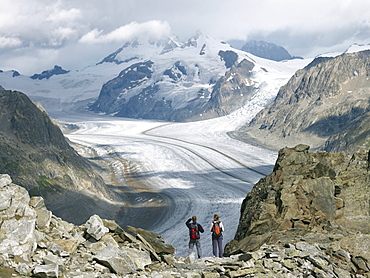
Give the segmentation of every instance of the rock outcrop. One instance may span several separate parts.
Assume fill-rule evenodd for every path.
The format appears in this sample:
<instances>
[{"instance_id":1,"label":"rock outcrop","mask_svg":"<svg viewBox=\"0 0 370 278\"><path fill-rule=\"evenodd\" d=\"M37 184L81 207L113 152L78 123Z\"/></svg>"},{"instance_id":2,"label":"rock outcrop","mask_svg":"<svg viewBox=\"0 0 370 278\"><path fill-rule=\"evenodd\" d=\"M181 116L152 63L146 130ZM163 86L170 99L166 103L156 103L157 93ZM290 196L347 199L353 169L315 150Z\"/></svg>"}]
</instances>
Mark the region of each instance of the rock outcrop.
<instances>
[{"instance_id":1,"label":"rock outcrop","mask_svg":"<svg viewBox=\"0 0 370 278\"><path fill-rule=\"evenodd\" d=\"M54 75L56 75L65 74L69 72L69 71L62 69L62 67L55 65L53 69L51 70L46 70L44 71L40 74L35 74L30 77L32 79L36 79L40 80L44 79L48 79Z\"/></svg>"},{"instance_id":2,"label":"rock outcrop","mask_svg":"<svg viewBox=\"0 0 370 278\"><path fill-rule=\"evenodd\" d=\"M314 148L332 152L347 151L353 152L360 148L369 149L369 124L368 120L370 92L370 50L351 53L345 53L336 57L318 57L303 69L297 71L285 86L281 87L275 100L258 114L248 125L241 129L239 133L240 137L246 136L251 137L262 143L277 149L302 143L307 144Z\"/></svg>"},{"instance_id":3,"label":"rock outcrop","mask_svg":"<svg viewBox=\"0 0 370 278\"><path fill-rule=\"evenodd\" d=\"M261 179L243 201L239 225L234 240L227 245L226 253L231 254L246 253L257 249L264 244L280 244L285 245L303 241L307 244L318 244L328 251L331 247L337 250L342 249L352 254L353 257L349 258L354 264L357 259L367 266L363 269L368 271L370 264L370 190L369 186L370 178L370 152L366 149L350 155L343 152L332 154L325 152L311 153L308 145L299 145L293 148L285 148L280 151L273 173Z\"/></svg>"},{"instance_id":4,"label":"rock outcrop","mask_svg":"<svg viewBox=\"0 0 370 278\"><path fill-rule=\"evenodd\" d=\"M255 64L245 59L238 63L233 64L223 77L220 78L216 83L214 87L209 101L198 109L194 109L194 116L203 113L207 113L215 117L227 115L244 105L255 95L258 90L258 84L252 79Z\"/></svg>"},{"instance_id":5,"label":"rock outcrop","mask_svg":"<svg viewBox=\"0 0 370 278\"><path fill-rule=\"evenodd\" d=\"M0 175L0 277L36 277L49 278L64 277L89 278L150 277L202 277L206 278L221 277L322 277L367 277L369 270L369 264L363 256L351 254L337 243L328 244L324 243L315 244L299 241L284 244L264 245L252 252L246 252L223 258L209 258L194 259L194 252L186 258L177 257L173 254L175 250L157 234L128 226L130 233L123 230L115 221L103 219L94 214L84 225L76 226L53 215L45 206L43 197L30 197L24 188L14 184L8 175Z\"/></svg>"}]
</instances>

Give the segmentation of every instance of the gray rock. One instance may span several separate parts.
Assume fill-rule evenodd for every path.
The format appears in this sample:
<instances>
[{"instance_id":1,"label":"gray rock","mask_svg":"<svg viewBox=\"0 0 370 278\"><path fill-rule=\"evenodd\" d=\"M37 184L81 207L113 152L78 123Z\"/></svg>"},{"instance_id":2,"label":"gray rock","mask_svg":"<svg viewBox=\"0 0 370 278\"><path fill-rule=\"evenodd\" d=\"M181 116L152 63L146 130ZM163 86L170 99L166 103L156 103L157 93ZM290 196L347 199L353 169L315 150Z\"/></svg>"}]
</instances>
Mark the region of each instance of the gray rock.
<instances>
[{"instance_id":1,"label":"gray rock","mask_svg":"<svg viewBox=\"0 0 370 278\"><path fill-rule=\"evenodd\" d=\"M302 252L307 253L313 256L318 254L320 249L316 246L305 242L297 242L295 245L297 250L304 251Z\"/></svg>"},{"instance_id":2,"label":"gray rock","mask_svg":"<svg viewBox=\"0 0 370 278\"><path fill-rule=\"evenodd\" d=\"M42 258L45 265L55 264L59 265L63 265L63 263L60 257L56 255L52 254L48 254L46 255Z\"/></svg>"},{"instance_id":3,"label":"gray rock","mask_svg":"<svg viewBox=\"0 0 370 278\"><path fill-rule=\"evenodd\" d=\"M34 268L32 277L45 278L55 278L59 277L59 266L55 264L51 264L49 265L38 265Z\"/></svg>"},{"instance_id":4,"label":"gray rock","mask_svg":"<svg viewBox=\"0 0 370 278\"><path fill-rule=\"evenodd\" d=\"M56 255L60 255L64 250L61 246L53 242L49 242L47 249L51 252Z\"/></svg>"},{"instance_id":5,"label":"gray rock","mask_svg":"<svg viewBox=\"0 0 370 278\"><path fill-rule=\"evenodd\" d=\"M6 174L2 174L1 176L0 174L0 188L3 188L11 184L12 182L12 180L10 176Z\"/></svg>"},{"instance_id":6,"label":"gray rock","mask_svg":"<svg viewBox=\"0 0 370 278\"><path fill-rule=\"evenodd\" d=\"M49 227L51 221L52 213L44 207L42 208L37 208L36 211L37 216L36 223L38 229L41 230L45 229L45 228Z\"/></svg>"},{"instance_id":7,"label":"gray rock","mask_svg":"<svg viewBox=\"0 0 370 278\"><path fill-rule=\"evenodd\" d=\"M98 240L100 240L103 236L109 232L109 230L108 228L104 226L104 224L102 220L99 216L95 215L94 215L90 217L90 218L85 224L86 230L87 228L86 232L95 239Z\"/></svg>"},{"instance_id":8,"label":"gray rock","mask_svg":"<svg viewBox=\"0 0 370 278\"><path fill-rule=\"evenodd\" d=\"M31 207L40 209L41 208L45 208L45 204L44 199L40 196L33 196L35 197L31 197L30 200L29 204Z\"/></svg>"},{"instance_id":9,"label":"gray rock","mask_svg":"<svg viewBox=\"0 0 370 278\"><path fill-rule=\"evenodd\" d=\"M139 269L144 269L145 266L151 263L150 255L146 252L128 248L107 247L100 251L94 256L94 260L103 265L107 267L113 272L121 275L135 272Z\"/></svg>"},{"instance_id":10,"label":"gray rock","mask_svg":"<svg viewBox=\"0 0 370 278\"><path fill-rule=\"evenodd\" d=\"M37 246L35 234L34 235L35 227L35 219L20 218L19 220L13 219L4 220L1 226L1 233L4 235L0 243L0 253L7 257L19 256L26 261L30 261L31 257Z\"/></svg>"},{"instance_id":11,"label":"gray rock","mask_svg":"<svg viewBox=\"0 0 370 278\"><path fill-rule=\"evenodd\" d=\"M18 273L22 275L29 276L31 273L31 267L29 266L25 263L20 263L16 266L15 271Z\"/></svg>"}]
</instances>

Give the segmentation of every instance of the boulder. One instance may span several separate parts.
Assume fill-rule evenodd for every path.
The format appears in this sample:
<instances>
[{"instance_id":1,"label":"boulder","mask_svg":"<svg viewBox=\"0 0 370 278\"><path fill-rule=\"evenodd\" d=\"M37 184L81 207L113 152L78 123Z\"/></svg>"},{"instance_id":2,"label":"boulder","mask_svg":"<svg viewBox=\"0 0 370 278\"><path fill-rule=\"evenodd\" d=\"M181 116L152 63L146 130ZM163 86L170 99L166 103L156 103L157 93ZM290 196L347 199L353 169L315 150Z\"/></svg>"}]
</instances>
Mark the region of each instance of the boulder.
<instances>
[{"instance_id":1,"label":"boulder","mask_svg":"<svg viewBox=\"0 0 370 278\"><path fill-rule=\"evenodd\" d=\"M0 180L2 184L0 188L0 219L3 219L0 223L0 254L7 258L17 256L26 261L30 261L30 259L37 246L35 233L36 213L33 209L28 206L28 203L30 198L27 191L23 188L12 184L8 175L0 175Z\"/></svg>"},{"instance_id":2,"label":"boulder","mask_svg":"<svg viewBox=\"0 0 370 278\"><path fill-rule=\"evenodd\" d=\"M47 278L56 278L60 276L59 273L59 266L56 264L50 264L46 265L37 265L33 271L32 277Z\"/></svg>"},{"instance_id":3,"label":"boulder","mask_svg":"<svg viewBox=\"0 0 370 278\"><path fill-rule=\"evenodd\" d=\"M135 272L139 269L144 269L145 266L151 263L150 256L148 252L137 250L130 248L120 248L109 246L98 252L94 257L94 260L103 265L109 268L112 272L117 274L122 275Z\"/></svg>"},{"instance_id":4,"label":"boulder","mask_svg":"<svg viewBox=\"0 0 370 278\"><path fill-rule=\"evenodd\" d=\"M159 234L139 228L135 228L127 225L127 229L132 233L136 235L140 235L152 246L156 253L161 254L173 254L175 253L175 249L172 245L168 244L166 244L164 240Z\"/></svg>"},{"instance_id":5,"label":"boulder","mask_svg":"<svg viewBox=\"0 0 370 278\"><path fill-rule=\"evenodd\" d=\"M105 227L103 222L101 218L97 215L92 215L86 223L85 225L87 234L88 234L92 237L97 240L100 240L103 236L109 232L109 228Z\"/></svg>"}]
</instances>

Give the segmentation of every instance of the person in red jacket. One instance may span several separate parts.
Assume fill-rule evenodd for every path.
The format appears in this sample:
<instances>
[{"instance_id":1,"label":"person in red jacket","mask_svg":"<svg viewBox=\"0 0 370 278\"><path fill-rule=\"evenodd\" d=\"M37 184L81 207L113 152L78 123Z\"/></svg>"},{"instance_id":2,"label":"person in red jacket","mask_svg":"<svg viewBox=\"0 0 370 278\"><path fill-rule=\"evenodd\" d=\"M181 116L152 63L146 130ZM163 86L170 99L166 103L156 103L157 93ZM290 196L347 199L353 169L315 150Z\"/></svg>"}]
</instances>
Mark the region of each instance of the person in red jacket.
<instances>
[{"instance_id":1,"label":"person in red jacket","mask_svg":"<svg viewBox=\"0 0 370 278\"><path fill-rule=\"evenodd\" d=\"M189 238L190 236L189 244L189 254L193 252L194 245L196 245L197 250L198 258L201 258L202 254L202 251L200 241L200 233L203 233L204 231L203 227L198 223L197 222L197 218L196 216L192 216L192 218L191 218L186 221L186 225L189 229Z\"/></svg>"}]
</instances>

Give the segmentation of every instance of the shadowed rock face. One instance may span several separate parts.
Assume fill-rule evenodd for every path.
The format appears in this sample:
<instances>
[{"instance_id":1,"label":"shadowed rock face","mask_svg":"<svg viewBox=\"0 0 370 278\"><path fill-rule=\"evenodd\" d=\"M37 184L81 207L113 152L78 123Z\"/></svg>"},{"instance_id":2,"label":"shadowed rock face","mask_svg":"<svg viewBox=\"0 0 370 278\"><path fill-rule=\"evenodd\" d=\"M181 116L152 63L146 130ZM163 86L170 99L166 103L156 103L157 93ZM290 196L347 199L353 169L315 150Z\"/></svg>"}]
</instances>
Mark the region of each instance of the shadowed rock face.
<instances>
[{"instance_id":1,"label":"shadowed rock face","mask_svg":"<svg viewBox=\"0 0 370 278\"><path fill-rule=\"evenodd\" d=\"M286 85L281 88L274 102L257 114L250 124L241 130L241 134L246 133L260 141L277 149L289 145L293 146L299 143L307 144L313 147L332 152L345 151L355 151L359 148L369 149L369 127L368 115L370 107L370 50L360 52L343 54L334 58L318 58L303 69L296 72Z\"/></svg>"},{"instance_id":2,"label":"shadowed rock face","mask_svg":"<svg viewBox=\"0 0 370 278\"><path fill-rule=\"evenodd\" d=\"M91 166L70 147L62 133L58 127L52 123L48 115L44 112L37 108L35 104L25 95L19 92L9 91L0 91L0 173L9 174L15 182L23 186L29 191L31 195L40 195L44 196L49 208L59 208L66 205L61 197L68 192L74 192L86 189L103 194L106 192L105 185L101 177L94 172Z\"/></svg>"},{"instance_id":3,"label":"shadowed rock face","mask_svg":"<svg viewBox=\"0 0 370 278\"><path fill-rule=\"evenodd\" d=\"M69 72L69 71L62 69L62 67L55 65L53 69L52 70L48 70L44 71L40 74L35 74L29 78L33 79L37 79L40 80L44 79L48 79L52 76L54 75L65 74Z\"/></svg>"},{"instance_id":4,"label":"shadowed rock face","mask_svg":"<svg viewBox=\"0 0 370 278\"><path fill-rule=\"evenodd\" d=\"M312 153L308 151L309 147L305 145L299 145L294 148L285 148L280 151L273 173L260 180L246 197L242 204L240 222L235 236L235 240L228 244L225 252L229 254L252 251L265 243L269 244L279 242L283 244L302 240L312 243L327 243L334 242L344 245L354 252L358 252L370 262L370 251L363 252L370 244L370 221L369 217L370 205L370 172L369 151L363 150L350 155L343 153L330 154L325 152ZM358 237L363 237L362 243L365 248L355 249L350 246L358 246ZM353 233L358 233L357 237L353 237Z\"/></svg>"},{"instance_id":5,"label":"shadowed rock face","mask_svg":"<svg viewBox=\"0 0 370 278\"><path fill-rule=\"evenodd\" d=\"M243 59L240 63L236 63L226 72L225 76L221 77L216 83L214 87L209 101L200 107L193 109L193 114L194 116L189 119L197 120L196 115L204 113L204 115L208 115L209 118L223 116L229 114L247 103L258 91L258 85L252 79L252 71L255 66L253 63L245 59Z\"/></svg>"}]
</instances>

